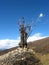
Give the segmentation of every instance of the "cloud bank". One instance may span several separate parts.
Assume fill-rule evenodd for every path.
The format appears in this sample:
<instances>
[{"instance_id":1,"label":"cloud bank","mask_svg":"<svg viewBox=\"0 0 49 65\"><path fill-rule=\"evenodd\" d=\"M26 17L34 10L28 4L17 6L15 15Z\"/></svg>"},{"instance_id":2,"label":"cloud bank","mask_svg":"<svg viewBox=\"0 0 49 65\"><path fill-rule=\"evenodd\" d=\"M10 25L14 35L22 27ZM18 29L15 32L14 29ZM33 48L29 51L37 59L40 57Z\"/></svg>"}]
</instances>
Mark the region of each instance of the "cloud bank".
<instances>
[{"instance_id":1,"label":"cloud bank","mask_svg":"<svg viewBox=\"0 0 49 65\"><path fill-rule=\"evenodd\" d=\"M46 36L42 36L42 34L41 33L38 33L34 34L34 35L29 37L27 41L28 42L38 40L48 37Z\"/></svg>"},{"instance_id":2,"label":"cloud bank","mask_svg":"<svg viewBox=\"0 0 49 65\"><path fill-rule=\"evenodd\" d=\"M21 41L19 39L15 40L6 39L4 40L0 40L0 49L8 49L19 45L17 44Z\"/></svg>"},{"instance_id":3,"label":"cloud bank","mask_svg":"<svg viewBox=\"0 0 49 65\"><path fill-rule=\"evenodd\" d=\"M19 45L17 44L20 42L20 38L16 40L4 39L5 40L0 40L0 49L8 49ZM46 36L42 36L41 33L38 33L34 34L34 35L29 37L27 41L28 42L37 40L42 39L48 37Z\"/></svg>"}]
</instances>

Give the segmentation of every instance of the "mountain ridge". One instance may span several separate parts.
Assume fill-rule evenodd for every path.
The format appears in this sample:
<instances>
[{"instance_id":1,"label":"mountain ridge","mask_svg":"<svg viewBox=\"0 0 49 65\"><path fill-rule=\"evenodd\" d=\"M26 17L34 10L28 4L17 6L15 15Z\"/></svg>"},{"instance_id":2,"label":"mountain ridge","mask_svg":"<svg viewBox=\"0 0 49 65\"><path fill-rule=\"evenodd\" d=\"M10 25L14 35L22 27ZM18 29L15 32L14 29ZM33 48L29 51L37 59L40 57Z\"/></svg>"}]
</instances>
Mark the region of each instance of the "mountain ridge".
<instances>
[{"instance_id":1,"label":"mountain ridge","mask_svg":"<svg viewBox=\"0 0 49 65\"><path fill-rule=\"evenodd\" d=\"M49 37L35 41L29 43L28 47L30 48L31 46L31 48L34 47L34 51L45 54L45 53L49 53Z\"/></svg>"},{"instance_id":2,"label":"mountain ridge","mask_svg":"<svg viewBox=\"0 0 49 65\"><path fill-rule=\"evenodd\" d=\"M39 52L43 52L41 50L44 50L45 49L46 52L44 53L48 52L49 54L49 49L48 51L49 47L49 37L46 38L34 41L28 43L28 48L37 47L33 49L34 51ZM6 54L7 53L18 48L18 46L8 49L4 50L1 51L0 49L0 55ZM38 50L40 49L40 51ZM43 49L42 49L42 48L43 48Z\"/></svg>"}]
</instances>

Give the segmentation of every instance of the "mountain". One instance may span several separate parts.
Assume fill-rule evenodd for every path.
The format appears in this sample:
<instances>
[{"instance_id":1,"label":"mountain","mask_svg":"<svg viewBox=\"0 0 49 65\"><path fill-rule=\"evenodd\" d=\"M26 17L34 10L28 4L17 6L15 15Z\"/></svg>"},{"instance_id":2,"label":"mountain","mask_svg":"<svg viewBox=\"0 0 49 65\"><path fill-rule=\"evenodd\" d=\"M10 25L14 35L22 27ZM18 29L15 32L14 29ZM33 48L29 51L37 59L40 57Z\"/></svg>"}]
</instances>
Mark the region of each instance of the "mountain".
<instances>
[{"instance_id":1,"label":"mountain","mask_svg":"<svg viewBox=\"0 0 49 65\"><path fill-rule=\"evenodd\" d=\"M35 42L29 42L28 44L28 48L23 48L15 47L13 48L0 51L0 65L49 65L49 37L42 39L34 41ZM48 53L48 54L47 55L47 53ZM44 54L45 54L45 55L44 56ZM44 60L43 61L43 59L44 59Z\"/></svg>"},{"instance_id":2,"label":"mountain","mask_svg":"<svg viewBox=\"0 0 49 65\"><path fill-rule=\"evenodd\" d=\"M49 37L42 39L32 42L29 42L28 44L28 48L32 48L35 52L44 53L49 53ZM8 49L4 50L0 50L0 55L2 55L13 50L17 49L19 47L15 47Z\"/></svg>"},{"instance_id":3,"label":"mountain","mask_svg":"<svg viewBox=\"0 0 49 65\"><path fill-rule=\"evenodd\" d=\"M49 37L42 39L32 42L29 42L28 47L30 48L34 48L32 49L36 52L43 53L41 54L49 53Z\"/></svg>"},{"instance_id":4,"label":"mountain","mask_svg":"<svg viewBox=\"0 0 49 65\"><path fill-rule=\"evenodd\" d=\"M8 49L4 50L0 50L0 55L3 55L9 52L18 48L19 47L15 47Z\"/></svg>"}]
</instances>

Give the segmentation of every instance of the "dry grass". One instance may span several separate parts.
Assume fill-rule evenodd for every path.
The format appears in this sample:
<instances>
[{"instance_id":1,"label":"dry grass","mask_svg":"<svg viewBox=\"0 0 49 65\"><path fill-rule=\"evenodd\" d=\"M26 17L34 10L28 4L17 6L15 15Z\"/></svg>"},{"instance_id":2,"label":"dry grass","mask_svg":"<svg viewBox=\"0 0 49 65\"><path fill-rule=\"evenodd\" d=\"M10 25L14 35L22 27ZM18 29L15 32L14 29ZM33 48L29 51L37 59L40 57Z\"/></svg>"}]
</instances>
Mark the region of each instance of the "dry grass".
<instances>
[{"instance_id":1,"label":"dry grass","mask_svg":"<svg viewBox=\"0 0 49 65\"><path fill-rule=\"evenodd\" d=\"M42 55L41 53L36 53L36 56L40 59L43 64L44 65L49 65L49 54Z\"/></svg>"},{"instance_id":2,"label":"dry grass","mask_svg":"<svg viewBox=\"0 0 49 65\"><path fill-rule=\"evenodd\" d=\"M49 65L49 37L41 40L38 40L39 41L32 42L28 44L29 52L30 52L36 55L40 60L43 65ZM21 52L25 52L26 49L23 50L23 49L20 49L18 48L17 50L16 47L11 49L11 50L10 49L7 51L6 49L3 53L1 51L0 62L3 60L5 61L5 59L7 59L8 61L10 62L11 60L9 61L9 59L6 58L9 57L11 59L11 58L15 58L15 55L21 54ZM25 57L24 58L22 58L22 60L25 59ZM32 49L30 50L30 49ZM2 54L4 54L2 55ZM10 57L10 56L12 56ZM8 52L8 53L7 53ZM5 53L6 53L6 54ZM7 64L6 64L7 65ZM10 64L11 65L11 64Z\"/></svg>"},{"instance_id":3,"label":"dry grass","mask_svg":"<svg viewBox=\"0 0 49 65\"><path fill-rule=\"evenodd\" d=\"M40 53L45 54L49 53L49 37L44 39L43 39L32 42L31 41L28 45L29 48L33 48L34 50L35 51Z\"/></svg>"},{"instance_id":4,"label":"dry grass","mask_svg":"<svg viewBox=\"0 0 49 65\"><path fill-rule=\"evenodd\" d=\"M37 58L33 50L32 49L28 49L28 51L26 48L22 49L23 48L19 48L15 50L7 53L1 56L0 57L0 65L42 65L42 63L40 61L38 57Z\"/></svg>"}]
</instances>

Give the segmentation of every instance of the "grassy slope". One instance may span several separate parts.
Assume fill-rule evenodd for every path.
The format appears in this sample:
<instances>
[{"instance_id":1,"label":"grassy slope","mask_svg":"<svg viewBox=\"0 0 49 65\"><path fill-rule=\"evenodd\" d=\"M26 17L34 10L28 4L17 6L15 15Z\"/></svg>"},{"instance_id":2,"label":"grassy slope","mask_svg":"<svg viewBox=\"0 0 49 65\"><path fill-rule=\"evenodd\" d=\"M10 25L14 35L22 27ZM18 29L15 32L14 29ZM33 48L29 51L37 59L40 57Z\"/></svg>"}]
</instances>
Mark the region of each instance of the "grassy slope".
<instances>
[{"instance_id":1,"label":"grassy slope","mask_svg":"<svg viewBox=\"0 0 49 65\"><path fill-rule=\"evenodd\" d=\"M36 52L43 53L44 54L49 53L49 37L44 39L43 39L32 42L30 42L28 46L29 48L33 48Z\"/></svg>"},{"instance_id":2,"label":"grassy slope","mask_svg":"<svg viewBox=\"0 0 49 65\"><path fill-rule=\"evenodd\" d=\"M5 54L18 48L16 47L14 47L12 48L0 51L0 56Z\"/></svg>"},{"instance_id":3,"label":"grassy slope","mask_svg":"<svg viewBox=\"0 0 49 65\"><path fill-rule=\"evenodd\" d=\"M42 55L41 53L36 53L37 57L40 59L43 64L44 65L49 65L49 54Z\"/></svg>"},{"instance_id":4,"label":"grassy slope","mask_svg":"<svg viewBox=\"0 0 49 65\"><path fill-rule=\"evenodd\" d=\"M49 37L44 39L43 39L32 42L29 42L28 46L29 48L33 48L35 50L33 51L39 52L45 54L45 53L49 53ZM7 49L9 50L0 51L0 55L2 55L8 52L16 49L18 47L13 47L15 48Z\"/></svg>"},{"instance_id":5,"label":"grassy slope","mask_svg":"<svg viewBox=\"0 0 49 65\"><path fill-rule=\"evenodd\" d=\"M41 40L35 41L34 42L30 42L28 45L29 48L34 49L36 53L36 55L39 57L40 60L41 60L41 62L43 63L43 65L49 65L49 37L48 38L42 39ZM5 52L7 53L8 51L11 51L17 48L16 47L9 50L8 51L7 50L0 53L5 54ZM6 51L7 51L7 52Z\"/></svg>"},{"instance_id":6,"label":"grassy slope","mask_svg":"<svg viewBox=\"0 0 49 65\"><path fill-rule=\"evenodd\" d=\"M34 50L36 53L36 54L39 58L43 64L44 65L49 65L49 37L47 38L36 41L32 42L29 43L28 47L34 49Z\"/></svg>"}]
</instances>

